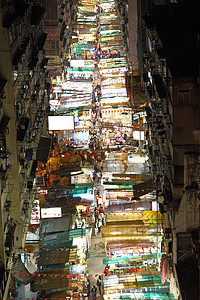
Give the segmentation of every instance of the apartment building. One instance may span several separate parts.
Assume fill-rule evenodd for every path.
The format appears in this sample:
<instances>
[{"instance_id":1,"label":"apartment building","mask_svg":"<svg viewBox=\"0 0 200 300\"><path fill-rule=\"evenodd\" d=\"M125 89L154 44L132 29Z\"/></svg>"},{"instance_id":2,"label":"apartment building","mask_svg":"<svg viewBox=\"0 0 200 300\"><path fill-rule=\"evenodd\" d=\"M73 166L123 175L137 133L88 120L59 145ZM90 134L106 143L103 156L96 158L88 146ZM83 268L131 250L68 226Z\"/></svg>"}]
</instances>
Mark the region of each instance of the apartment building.
<instances>
[{"instance_id":1,"label":"apartment building","mask_svg":"<svg viewBox=\"0 0 200 300\"><path fill-rule=\"evenodd\" d=\"M199 299L199 266L198 262L199 256L199 209L198 205L199 199L199 174L197 170L199 159L199 135L200 121L199 117L200 109L199 96L200 92L199 69L199 17L200 7L198 2L177 1L173 3L162 1L143 9L143 25L139 32L143 32L142 36L143 54L143 64L140 70L143 74L144 86L148 100L146 108L148 125L147 137L151 168L154 179L157 196L161 213L163 213L166 219L163 243L171 260L177 287L179 288L182 299Z\"/></svg>"},{"instance_id":2,"label":"apartment building","mask_svg":"<svg viewBox=\"0 0 200 300\"><path fill-rule=\"evenodd\" d=\"M61 63L66 60L66 54L68 53L73 30L73 25L75 25L76 19L76 10L77 8L76 1L53 0L49 1L47 0L43 0L44 8L45 6L46 12L44 22L45 28L44 26L44 30L48 35L45 44L45 48L46 56L48 60L47 68L49 72L51 77L60 76L62 71L61 69L62 67Z\"/></svg>"},{"instance_id":3,"label":"apartment building","mask_svg":"<svg viewBox=\"0 0 200 300\"><path fill-rule=\"evenodd\" d=\"M27 1L29 0L12 1L2 0L0 10L0 163L0 191L1 195L0 216L0 263L1 269L0 298L6 300L10 281L10 276L8 271L12 269L14 258L17 254L23 252L27 229L30 221L30 217L34 195L34 182L38 159L41 151L38 146L42 137L46 137L48 140L46 121L46 114L48 107L48 103L50 90L46 80L48 73L46 69L46 60L43 47L47 36L43 30L43 21L45 9L39 1ZM44 151L48 154L48 148Z\"/></svg>"}]
</instances>

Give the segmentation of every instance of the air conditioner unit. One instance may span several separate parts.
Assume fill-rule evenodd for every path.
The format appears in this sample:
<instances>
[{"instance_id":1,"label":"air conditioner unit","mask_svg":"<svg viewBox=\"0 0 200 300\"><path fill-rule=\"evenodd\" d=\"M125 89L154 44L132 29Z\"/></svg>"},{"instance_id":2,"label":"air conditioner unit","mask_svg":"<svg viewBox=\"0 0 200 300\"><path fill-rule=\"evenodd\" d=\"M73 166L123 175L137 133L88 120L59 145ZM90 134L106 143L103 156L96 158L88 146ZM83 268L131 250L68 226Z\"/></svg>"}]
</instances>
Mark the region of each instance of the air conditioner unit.
<instances>
[{"instance_id":1,"label":"air conditioner unit","mask_svg":"<svg viewBox=\"0 0 200 300\"><path fill-rule=\"evenodd\" d=\"M4 100L5 98L6 100L6 94L4 90L3 90L0 95L0 98Z\"/></svg>"},{"instance_id":2,"label":"air conditioner unit","mask_svg":"<svg viewBox=\"0 0 200 300\"><path fill-rule=\"evenodd\" d=\"M164 234L166 234L169 233L167 234L172 233L172 229L170 227L166 227L165 229L164 227Z\"/></svg>"},{"instance_id":3,"label":"air conditioner unit","mask_svg":"<svg viewBox=\"0 0 200 300\"><path fill-rule=\"evenodd\" d=\"M9 200L8 199L5 203L4 208L5 206L9 207L11 205L11 201Z\"/></svg>"},{"instance_id":4,"label":"air conditioner unit","mask_svg":"<svg viewBox=\"0 0 200 300\"><path fill-rule=\"evenodd\" d=\"M24 94L25 89L22 87L21 86L18 90L18 94L22 95L23 94Z\"/></svg>"},{"instance_id":5,"label":"air conditioner unit","mask_svg":"<svg viewBox=\"0 0 200 300\"><path fill-rule=\"evenodd\" d=\"M23 208L25 210L29 209L29 203L24 203Z\"/></svg>"},{"instance_id":6,"label":"air conditioner unit","mask_svg":"<svg viewBox=\"0 0 200 300\"><path fill-rule=\"evenodd\" d=\"M27 216L28 218L28 210L24 210L23 208L22 212L22 216L26 218Z\"/></svg>"}]
</instances>

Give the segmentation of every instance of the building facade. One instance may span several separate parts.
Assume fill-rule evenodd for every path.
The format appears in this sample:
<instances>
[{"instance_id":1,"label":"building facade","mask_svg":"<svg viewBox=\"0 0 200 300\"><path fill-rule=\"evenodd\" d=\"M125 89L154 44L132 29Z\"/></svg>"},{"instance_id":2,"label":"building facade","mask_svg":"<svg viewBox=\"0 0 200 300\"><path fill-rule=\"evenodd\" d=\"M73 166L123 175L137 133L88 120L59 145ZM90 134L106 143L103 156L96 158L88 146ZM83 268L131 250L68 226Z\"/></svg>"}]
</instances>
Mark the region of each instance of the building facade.
<instances>
[{"instance_id":1,"label":"building facade","mask_svg":"<svg viewBox=\"0 0 200 300\"><path fill-rule=\"evenodd\" d=\"M168 3L162 2L149 5L139 11L142 17L142 25L138 31L142 36L142 42L143 56L140 71L143 75L144 85L148 102L146 107L148 128L147 135L149 156L151 163L151 169L154 179L157 197L161 213L165 215L166 222L163 241L167 250L167 254L172 258L174 275L177 286L180 290L182 299L186 299L192 295L193 299L198 299L199 292L198 288L199 268L198 263L199 251L197 246L199 242L199 210L197 206L198 199L199 177L194 166L198 164L199 142L199 116L200 108L198 95L200 91L199 78L199 27L198 14L200 7L196 0L188 5L187 1Z\"/></svg>"},{"instance_id":2,"label":"building facade","mask_svg":"<svg viewBox=\"0 0 200 300\"><path fill-rule=\"evenodd\" d=\"M1 242L0 246L1 282L0 298L6 300L10 281L10 276L8 271L12 269L13 262L16 255L23 252L27 229L30 221L30 217L34 195L34 182L37 165L36 155L38 155L38 147L41 136L47 136L46 115L48 108L49 92L49 86L46 79L48 76L46 68L46 60L43 48L47 36L43 30L43 21L45 10L39 1L25 1L1 1L0 16L1 23L0 24L0 64L1 88L0 95L1 99L0 126L1 179L0 180L1 187L0 228Z\"/></svg>"}]
</instances>

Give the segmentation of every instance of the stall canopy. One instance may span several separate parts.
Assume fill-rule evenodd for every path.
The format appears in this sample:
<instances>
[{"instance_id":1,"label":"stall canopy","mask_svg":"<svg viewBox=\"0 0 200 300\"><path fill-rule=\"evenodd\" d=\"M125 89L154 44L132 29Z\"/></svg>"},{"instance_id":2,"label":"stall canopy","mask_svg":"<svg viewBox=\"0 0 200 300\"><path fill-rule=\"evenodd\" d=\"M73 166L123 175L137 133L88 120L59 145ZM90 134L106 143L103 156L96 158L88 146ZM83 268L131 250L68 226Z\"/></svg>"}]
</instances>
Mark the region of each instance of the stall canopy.
<instances>
[{"instance_id":1,"label":"stall canopy","mask_svg":"<svg viewBox=\"0 0 200 300\"><path fill-rule=\"evenodd\" d=\"M51 138L42 136L40 139L37 150L36 155L36 160L41 162L46 163L48 159L50 148L52 140Z\"/></svg>"},{"instance_id":2,"label":"stall canopy","mask_svg":"<svg viewBox=\"0 0 200 300\"><path fill-rule=\"evenodd\" d=\"M67 263L67 262L76 261L77 257L77 249L75 248L71 249L67 248L65 249L47 250L43 249L40 253L40 255L38 261L38 265L45 267L49 266L58 265L63 265Z\"/></svg>"},{"instance_id":3,"label":"stall canopy","mask_svg":"<svg viewBox=\"0 0 200 300\"><path fill-rule=\"evenodd\" d=\"M153 184L153 180L151 179L150 179L146 181L133 186L133 193L134 197L136 197L137 198L142 196L151 192L153 192L154 188Z\"/></svg>"},{"instance_id":4,"label":"stall canopy","mask_svg":"<svg viewBox=\"0 0 200 300\"><path fill-rule=\"evenodd\" d=\"M53 219L42 220L41 229L41 234L47 234L52 233L65 231L69 231L70 230L70 226L72 217L70 216L65 216L65 217Z\"/></svg>"},{"instance_id":5,"label":"stall canopy","mask_svg":"<svg viewBox=\"0 0 200 300\"><path fill-rule=\"evenodd\" d=\"M15 261L13 267L11 271L12 276L16 278L19 282L25 285L26 285L32 282L37 275L37 273L33 274L29 273L29 272L22 262L20 257L18 257Z\"/></svg>"},{"instance_id":6,"label":"stall canopy","mask_svg":"<svg viewBox=\"0 0 200 300\"><path fill-rule=\"evenodd\" d=\"M68 268L65 268L61 269L55 269L43 272L44 273L40 273L40 277L37 277L31 284L31 291L34 292L44 290L59 289L68 287L69 283L69 278L66 277L68 276L53 276L53 274L57 274L56 275L60 274L64 275L65 273L66 275L69 273L69 269Z\"/></svg>"},{"instance_id":7,"label":"stall canopy","mask_svg":"<svg viewBox=\"0 0 200 300\"><path fill-rule=\"evenodd\" d=\"M41 242L42 245L43 243L43 247L50 248L62 248L66 247L67 248L71 248L72 246L72 241L74 237L86 236L86 229L84 228L80 229L76 229L64 232L57 233L51 234L46 235Z\"/></svg>"}]
</instances>

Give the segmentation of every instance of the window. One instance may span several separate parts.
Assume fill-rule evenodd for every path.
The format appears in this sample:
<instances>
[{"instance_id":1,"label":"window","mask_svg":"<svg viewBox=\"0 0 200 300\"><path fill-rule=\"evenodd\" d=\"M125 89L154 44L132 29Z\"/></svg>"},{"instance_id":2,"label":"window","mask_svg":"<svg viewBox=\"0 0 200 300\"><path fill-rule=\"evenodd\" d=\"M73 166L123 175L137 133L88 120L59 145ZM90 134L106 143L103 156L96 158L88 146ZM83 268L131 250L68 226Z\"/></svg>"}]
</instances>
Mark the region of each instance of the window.
<instances>
[{"instance_id":1,"label":"window","mask_svg":"<svg viewBox=\"0 0 200 300\"><path fill-rule=\"evenodd\" d=\"M190 90L188 89L180 89L178 90L177 99L177 104L181 104L185 105L190 104Z\"/></svg>"},{"instance_id":2,"label":"window","mask_svg":"<svg viewBox=\"0 0 200 300\"><path fill-rule=\"evenodd\" d=\"M54 59L49 59L48 64L50 66L54 66L55 64Z\"/></svg>"}]
</instances>

